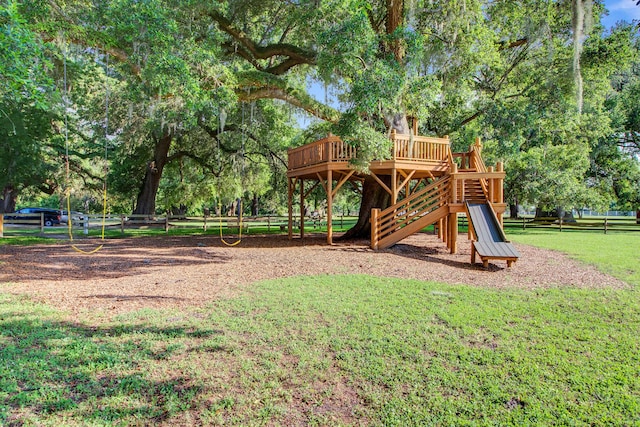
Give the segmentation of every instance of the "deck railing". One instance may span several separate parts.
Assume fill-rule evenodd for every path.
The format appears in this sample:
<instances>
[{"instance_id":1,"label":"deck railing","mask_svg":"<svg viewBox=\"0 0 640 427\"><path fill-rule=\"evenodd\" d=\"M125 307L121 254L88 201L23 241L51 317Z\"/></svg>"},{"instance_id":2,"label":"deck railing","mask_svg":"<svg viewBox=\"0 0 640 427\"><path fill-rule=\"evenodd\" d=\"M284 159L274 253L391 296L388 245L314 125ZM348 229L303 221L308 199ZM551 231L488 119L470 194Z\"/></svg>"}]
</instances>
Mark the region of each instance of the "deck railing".
<instances>
[{"instance_id":1,"label":"deck railing","mask_svg":"<svg viewBox=\"0 0 640 427\"><path fill-rule=\"evenodd\" d=\"M450 144L448 138L440 138L403 134L399 134L392 131L391 138L393 142L393 160L398 160L424 162L434 162L448 161L450 150Z\"/></svg>"},{"instance_id":2,"label":"deck railing","mask_svg":"<svg viewBox=\"0 0 640 427\"><path fill-rule=\"evenodd\" d=\"M438 138L404 134L398 134L393 131L390 137L393 143L392 150L390 156L392 160L419 162L448 162L451 155L449 140L445 138ZM334 162L347 162L356 156L356 148L345 143L336 135L329 136L306 145L289 150L288 155L288 163L289 171L318 164Z\"/></svg>"},{"instance_id":3,"label":"deck railing","mask_svg":"<svg viewBox=\"0 0 640 427\"><path fill-rule=\"evenodd\" d=\"M325 163L343 161L348 161L356 155L355 147L350 146L345 143L337 136L333 135L329 136L306 145L292 149L288 151L288 160L289 170Z\"/></svg>"}]
</instances>

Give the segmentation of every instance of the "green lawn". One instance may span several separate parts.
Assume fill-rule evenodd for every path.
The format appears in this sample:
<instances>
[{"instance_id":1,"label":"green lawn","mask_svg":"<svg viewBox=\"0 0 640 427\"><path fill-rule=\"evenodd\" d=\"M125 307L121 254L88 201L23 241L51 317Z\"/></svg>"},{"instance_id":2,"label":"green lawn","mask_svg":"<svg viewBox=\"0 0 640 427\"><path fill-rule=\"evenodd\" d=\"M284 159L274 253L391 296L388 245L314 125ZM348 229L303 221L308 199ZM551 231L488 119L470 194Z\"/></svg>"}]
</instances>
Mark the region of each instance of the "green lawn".
<instances>
[{"instance_id":1,"label":"green lawn","mask_svg":"<svg viewBox=\"0 0 640 427\"><path fill-rule=\"evenodd\" d=\"M262 282L246 296L183 312L143 310L108 322L88 317L69 322L58 312L14 296L0 295L0 424L53 425L209 424L244 425L482 425L637 425L640 421L640 299L637 290L496 290L359 276L320 276Z\"/></svg>"},{"instance_id":2,"label":"green lawn","mask_svg":"<svg viewBox=\"0 0 640 427\"><path fill-rule=\"evenodd\" d=\"M640 425L640 288L596 290L569 288L540 290L492 289L360 276L317 276L260 282L242 297L180 312L143 310L109 321L88 314L71 322L65 314L0 291L0 425L189 425L193 424L232 425ZM640 284L639 235L628 233L560 232L552 230L508 230L513 241L559 250L636 285Z\"/></svg>"},{"instance_id":3,"label":"green lawn","mask_svg":"<svg viewBox=\"0 0 640 427\"><path fill-rule=\"evenodd\" d=\"M618 232L606 234L592 231L566 231L531 229L524 230L512 229L506 230L509 240L521 243L549 249L557 250L568 254L575 259L594 265L604 272L608 273L632 284L640 285L640 232Z\"/></svg>"}]
</instances>

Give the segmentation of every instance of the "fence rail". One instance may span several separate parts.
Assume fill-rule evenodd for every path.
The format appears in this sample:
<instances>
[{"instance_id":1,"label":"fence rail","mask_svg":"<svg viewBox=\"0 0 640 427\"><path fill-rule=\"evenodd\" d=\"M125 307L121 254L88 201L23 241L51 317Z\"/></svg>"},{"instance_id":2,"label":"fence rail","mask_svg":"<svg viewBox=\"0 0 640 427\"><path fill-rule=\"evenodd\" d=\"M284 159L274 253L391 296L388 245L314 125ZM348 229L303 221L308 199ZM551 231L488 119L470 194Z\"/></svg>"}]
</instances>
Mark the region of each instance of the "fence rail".
<instances>
[{"instance_id":1,"label":"fence rail","mask_svg":"<svg viewBox=\"0 0 640 427\"><path fill-rule=\"evenodd\" d=\"M504 228L537 229L545 229L556 230L560 232L573 230L590 231L597 231L606 233L611 232L640 232L640 224L637 224L633 218L588 218L578 219L568 222L564 220L555 218L528 218L525 217L517 219L504 218Z\"/></svg>"},{"instance_id":2,"label":"fence rail","mask_svg":"<svg viewBox=\"0 0 640 427\"><path fill-rule=\"evenodd\" d=\"M74 233L83 232L87 234L92 231L102 228L103 222L106 229L117 230L124 234L127 229L162 228L167 232L171 229L183 228L200 229L206 231L211 228L238 229L240 224L238 217L166 215L136 215L110 214L104 217L100 214L87 214L78 219L72 219L72 229ZM67 222L45 227L43 218L33 220L33 213L30 218L11 213L12 214L0 214L0 237L10 234L19 234L25 232L35 232L44 235L67 233ZM247 231L251 228L265 228L269 232L273 230L284 230L288 223L288 217L271 215L242 217L242 228Z\"/></svg>"}]
</instances>

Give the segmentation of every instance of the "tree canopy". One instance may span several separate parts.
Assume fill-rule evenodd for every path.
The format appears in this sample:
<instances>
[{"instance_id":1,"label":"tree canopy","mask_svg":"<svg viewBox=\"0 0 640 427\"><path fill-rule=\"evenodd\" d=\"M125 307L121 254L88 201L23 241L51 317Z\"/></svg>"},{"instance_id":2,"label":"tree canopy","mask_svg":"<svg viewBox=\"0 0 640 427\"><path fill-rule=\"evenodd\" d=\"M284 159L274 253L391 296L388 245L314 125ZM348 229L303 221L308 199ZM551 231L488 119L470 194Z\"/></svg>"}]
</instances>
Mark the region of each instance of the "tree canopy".
<instances>
[{"instance_id":1,"label":"tree canopy","mask_svg":"<svg viewBox=\"0 0 640 427\"><path fill-rule=\"evenodd\" d=\"M264 206L275 206L284 189L285 149L331 131L358 148L360 168L387 154L389 130L408 131L408 118L418 119L421 134L451 137L455 148L467 147L476 135L483 139L487 156L505 161L507 172L506 192L509 204L576 207L637 206L638 132L637 27L625 23L608 30L599 25L604 9L601 1L581 0L510 1L392 0L303 0L147 1L115 0L105 2L9 0L0 7L0 51L2 138L11 149L2 154L4 200L43 189L54 193L71 184L80 203L106 175L117 207L140 213L155 213L158 199L165 210L187 206L198 210L241 197L264 200ZM304 114L318 119L310 128L300 130L297 118ZM338 106L317 95L319 87L336 95ZM55 167L68 159L71 166L71 181ZM63 145L72 147L66 159Z\"/></svg>"}]
</instances>

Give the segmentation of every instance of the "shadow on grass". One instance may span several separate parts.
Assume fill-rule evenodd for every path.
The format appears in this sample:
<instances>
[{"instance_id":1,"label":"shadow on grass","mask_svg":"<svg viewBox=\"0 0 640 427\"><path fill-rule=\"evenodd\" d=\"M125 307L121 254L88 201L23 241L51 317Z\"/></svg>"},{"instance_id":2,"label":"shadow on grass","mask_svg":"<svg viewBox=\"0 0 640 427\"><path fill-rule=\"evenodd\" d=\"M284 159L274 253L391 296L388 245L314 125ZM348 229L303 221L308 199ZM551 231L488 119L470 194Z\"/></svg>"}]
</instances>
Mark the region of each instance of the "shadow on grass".
<instances>
[{"instance_id":1,"label":"shadow on grass","mask_svg":"<svg viewBox=\"0 0 640 427\"><path fill-rule=\"evenodd\" d=\"M105 423L124 424L135 420L150 424L160 423L182 412L197 409L204 403L200 401L203 387L191 378L181 376L165 378L153 371L154 362L178 356L181 346L164 344L177 338L203 338L223 334L221 330L203 330L186 327L172 327L162 328L150 326L128 325L106 328L97 328L75 323L51 320L44 309L25 306L25 310L5 310L7 302L3 300L0 304L0 360L4 361L0 366L0 425L49 424L66 418L82 424L98 421Z\"/></svg>"}]
</instances>

